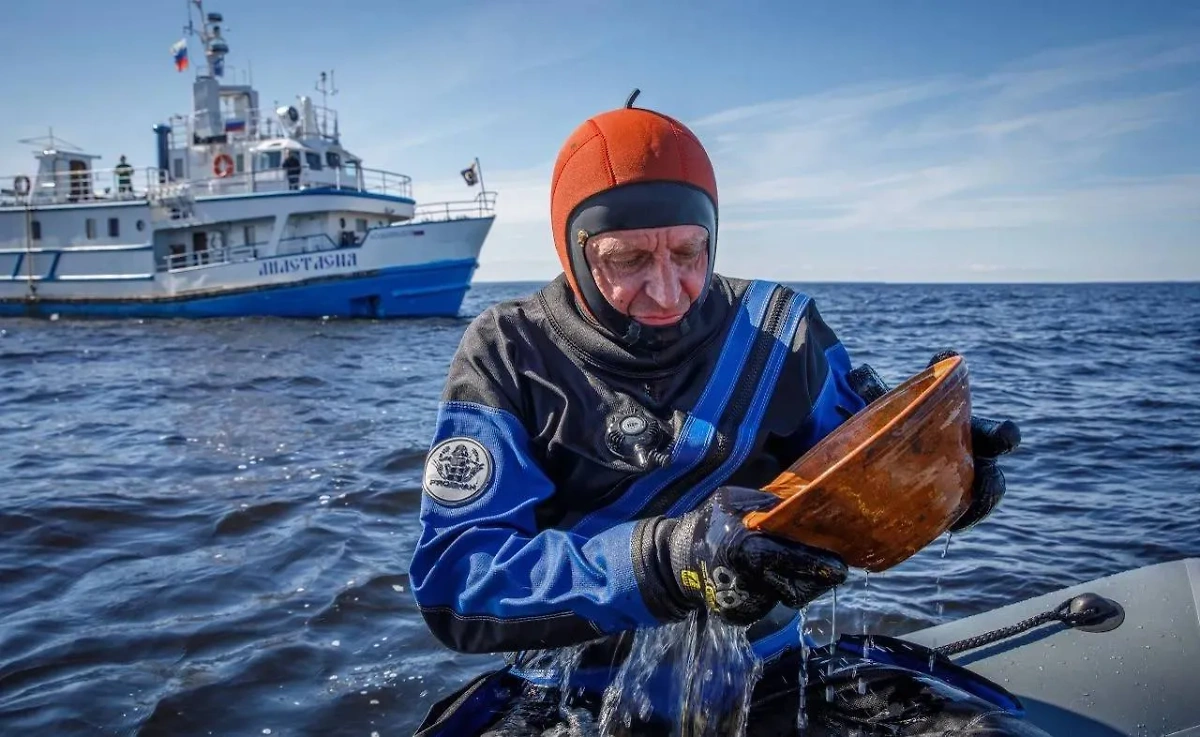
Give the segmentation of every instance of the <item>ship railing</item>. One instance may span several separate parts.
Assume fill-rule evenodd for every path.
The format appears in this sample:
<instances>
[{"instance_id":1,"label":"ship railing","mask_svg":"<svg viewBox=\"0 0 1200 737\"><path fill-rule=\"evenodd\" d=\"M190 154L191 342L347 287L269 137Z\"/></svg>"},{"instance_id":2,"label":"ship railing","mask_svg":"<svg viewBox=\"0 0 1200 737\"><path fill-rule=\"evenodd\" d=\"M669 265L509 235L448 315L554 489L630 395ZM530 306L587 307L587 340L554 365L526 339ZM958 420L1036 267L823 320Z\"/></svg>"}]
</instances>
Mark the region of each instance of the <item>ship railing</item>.
<instances>
[{"instance_id":1,"label":"ship railing","mask_svg":"<svg viewBox=\"0 0 1200 737\"><path fill-rule=\"evenodd\" d=\"M169 255L166 261L167 271L178 271L203 266L208 266L256 260L260 257L263 247L267 245L265 242L255 243L209 249L187 253L177 253Z\"/></svg>"},{"instance_id":2,"label":"ship railing","mask_svg":"<svg viewBox=\"0 0 1200 737\"><path fill-rule=\"evenodd\" d=\"M155 167L131 167L127 170L114 169L92 169L76 171L61 171L47 176L29 175L17 175L0 178L0 206L15 206L68 203L87 203L144 199L165 177L165 173Z\"/></svg>"},{"instance_id":3,"label":"ship railing","mask_svg":"<svg viewBox=\"0 0 1200 737\"><path fill-rule=\"evenodd\" d=\"M233 115L233 111L224 111L221 115L211 116L206 112L174 115L168 118L167 124L170 128L167 138L169 148L174 150L187 148L199 144L251 140L285 135L285 131L270 117L264 116L258 108L246 110L244 116Z\"/></svg>"},{"instance_id":4,"label":"ship railing","mask_svg":"<svg viewBox=\"0 0 1200 737\"><path fill-rule=\"evenodd\" d=\"M359 186L363 191L388 195L412 198L412 181L410 176L378 169L359 167L358 171L361 172L361 176L357 178ZM343 169L337 169L340 178Z\"/></svg>"},{"instance_id":5,"label":"ship railing","mask_svg":"<svg viewBox=\"0 0 1200 737\"><path fill-rule=\"evenodd\" d=\"M470 200L451 201L419 204L414 209L413 223L446 221L453 220L482 218L494 215L497 192L483 191Z\"/></svg>"},{"instance_id":6,"label":"ship railing","mask_svg":"<svg viewBox=\"0 0 1200 737\"><path fill-rule=\"evenodd\" d=\"M279 119L274 109L245 108L242 115L235 115L233 109L223 109L219 115L214 116L206 111L171 115L167 122L171 129L168 138L171 148L187 147L197 143L196 137L205 132L210 138L219 139L224 136L226 140L257 140L287 136L288 132ZM314 136L330 141L337 141L338 115L334 109L312 103L316 130L303 132L305 136ZM302 117L295 125L303 125ZM297 112L303 113L297 104Z\"/></svg>"},{"instance_id":7,"label":"ship railing","mask_svg":"<svg viewBox=\"0 0 1200 737\"><path fill-rule=\"evenodd\" d=\"M340 245L336 242L326 233L313 234L281 238L279 244L276 255L295 255L333 250L353 244L347 243Z\"/></svg>"},{"instance_id":8,"label":"ship railing","mask_svg":"<svg viewBox=\"0 0 1200 737\"><path fill-rule=\"evenodd\" d=\"M268 249L268 242L260 242L207 249L190 253L178 253L169 255L166 261L167 271L176 271L203 266L209 266L257 260L263 258L279 256L290 256L335 250L358 244L358 239L346 240L340 244L326 233L319 233L281 238L276 249Z\"/></svg>"},{"instance_id":9,"label":"ship railing","mask_svg":"<svg viewBox=\"0 0 1200 737\"><path fill-rule=\"evenodd\" d=\"M297 179L293 182L283 168L276 168L244 171L225 177L192 178L185 181L196 196L245 194L319 188L334 188L340 190L412 198L412 179L406 175L375 169L345 167L314 169L303 166ZM181 182L173 181L162 185L161 189L178 186Z\"/></svg>"}]
</instances>

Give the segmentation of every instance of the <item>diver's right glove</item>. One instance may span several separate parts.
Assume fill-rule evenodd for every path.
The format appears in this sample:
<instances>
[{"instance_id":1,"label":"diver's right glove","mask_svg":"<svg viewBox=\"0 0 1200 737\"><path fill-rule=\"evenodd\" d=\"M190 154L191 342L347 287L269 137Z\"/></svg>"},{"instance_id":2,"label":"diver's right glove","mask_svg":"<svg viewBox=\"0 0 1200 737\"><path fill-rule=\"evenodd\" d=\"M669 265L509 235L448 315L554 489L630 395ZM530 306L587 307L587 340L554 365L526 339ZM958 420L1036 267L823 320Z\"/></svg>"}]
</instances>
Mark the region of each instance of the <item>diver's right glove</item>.
<instances>
[{"instance_id":1,"label":"diver's right glove","mask_svg":"<svg viewBox=\"0 0 1200 737\"><path fill-rule=\"evenodd\" d=\"M835 554L746 528L741 521L747 513L766 509L781 501L777 496L753 489L727 486L718 488L703 505L679 518L656 517L640 521L634 533L636 558L635 571L645 599L654 614L669 621L684 617L688 610L703 606L733 625L746 626L762 618L778 603L797 610L846 580L849 567Z\"/></svg>"}]
</instances>

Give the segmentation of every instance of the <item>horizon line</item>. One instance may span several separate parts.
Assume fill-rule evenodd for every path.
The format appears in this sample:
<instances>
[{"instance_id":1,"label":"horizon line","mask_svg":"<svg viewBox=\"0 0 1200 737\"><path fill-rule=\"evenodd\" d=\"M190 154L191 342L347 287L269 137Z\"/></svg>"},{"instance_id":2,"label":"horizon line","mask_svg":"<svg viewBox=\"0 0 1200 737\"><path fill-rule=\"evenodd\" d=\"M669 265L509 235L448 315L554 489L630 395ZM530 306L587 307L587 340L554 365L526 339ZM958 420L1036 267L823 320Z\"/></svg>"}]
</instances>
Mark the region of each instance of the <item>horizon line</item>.
<instances>
[{"instance_id":1,"label":"horizon line","mask_svg":"<svg viewBox=\"0 0 1200 737\"><path fill-rule=\"evenodd\" d=\"M1060 281L924 281L888 280L840 280L834 279L816 280L794 279L775 279L777 283L789 284L794 283L817 284L868 285L942 286L987 285L996 286L1031 286L1044 285L1048 286L1091 285L1200 285L1200 278L1194 279L1124 279ZM471 284L547 284L558 276L543 280L497 279L474 279Z\"/></svg>"}]
</instances>

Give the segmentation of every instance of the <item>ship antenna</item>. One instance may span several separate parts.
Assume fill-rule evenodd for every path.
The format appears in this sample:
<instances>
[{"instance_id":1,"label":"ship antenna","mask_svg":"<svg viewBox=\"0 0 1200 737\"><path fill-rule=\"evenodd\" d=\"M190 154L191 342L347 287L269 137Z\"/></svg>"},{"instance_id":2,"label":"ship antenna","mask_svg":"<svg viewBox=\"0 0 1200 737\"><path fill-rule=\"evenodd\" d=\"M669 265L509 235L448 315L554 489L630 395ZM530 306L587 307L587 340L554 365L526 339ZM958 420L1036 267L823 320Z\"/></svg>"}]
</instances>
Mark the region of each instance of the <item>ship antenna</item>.
<instances>
[{"instance_id":1,"label":"ship antenna","mask_svg":"<svg viewBox=\"0 0 1200 737\"><path fill-rule=\"evenodd\" d=\"M327 125L328 107L328 96L335 96L338 92L334 80L334 70L331 69L327 75L325 71L321 71L315 89L322 94L322 107L325 117L325 123L321 134L328 135ZM335 118L335 130L334 137L337 138L336 122Z\"/></svg>"},{"instance_id":2,"label":"ship antenna","mask_svg":"<svg viewBox=\"0 0 1200 737\"><path fill-rule=\"evenodd\" d=\"M191 8L194 0L185 0L185 7L187 19L187 23L183 28L183 35L188 36L195 35L195 29L192 21Z\"/></svg>"}]
</instances>

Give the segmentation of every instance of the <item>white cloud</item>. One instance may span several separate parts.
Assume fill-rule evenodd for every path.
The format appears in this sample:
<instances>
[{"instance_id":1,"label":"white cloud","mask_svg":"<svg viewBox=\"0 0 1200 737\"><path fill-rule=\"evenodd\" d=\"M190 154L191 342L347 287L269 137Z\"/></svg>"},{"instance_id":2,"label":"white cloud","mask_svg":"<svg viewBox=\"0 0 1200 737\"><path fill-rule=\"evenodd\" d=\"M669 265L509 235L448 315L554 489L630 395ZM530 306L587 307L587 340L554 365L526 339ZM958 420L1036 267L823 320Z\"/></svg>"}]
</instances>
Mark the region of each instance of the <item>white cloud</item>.
<instances>
[{"instance_id":1,"label":"white cloud","mask_svg":"<svg viewBox=\"0 0 1200 737\"><path fill-rule=\"evenodd\" d=\"M706 144L716 164L721 192L723 250L718 265L749 276L766 269L782 278L1015 279L1068 277L1072 268L1092 279L1104 277L1099 265L1074 266L1047 254L1046 246L1069 241L1064 232L1094 239L1105 226L1128 232L1135 223L1194 223L1200 220L1200 172L1186 168L1152 175L1143 167L1129 169L1131 140L1178 124L1197 123L1200 95L1196 87L1172 87L1167 72L1200 64L1200 43L1162 35L1130 38L1044 52L974 77L960 74L867 83L715 111L687 122ZM546 279L558 271L549 233L549 185L552 161L521 168L483 172L488 189L499 191L497 220L481 258L480 279ZM459 178L417 184L418 201L467 199L474 194ZM1199 258L1177 248L1158 260L1200 274ZM1128 264L1114 235L1103 237L1112 263ZM436 129L389 145L398 149L453 130ZM958 249L949 257L928 244ZM1017 252L1005 251L1015 240L1026 245Z\"/></svg>"},{"instance_id":2,"label":"white cloud","mask_svg":"<svg viewBox=\"0 0 1200 737\"><path fill-rule=\"evenodd\" d=\"M1200 64L1200 44L1165 44L1161 38L1135 38L1040 54L999 72L973 79L943 77L843 89L712 113L690 124L710 147L719 176L724 231L765 232L777 226L804 232L907 230L974 230L1054 224L1070 226L1153 217L1194 220L1200 210L1200 190L1189 172L1122 178L1109 162L1124 151L1125 138L1168 124L1196 120L1200 101L1197 87L1135 92L1103 82L1154 82L1137 76L1172 67Z\"/></svg>"},{"instance_id":3,"label":"white cloud","mask_svg":"<svg viewBox=\"0 0 1200 737\"><path fill-rule=\"evenodd\" d=\"M404 154L412 150L438 141L454 138L463 134L493 126L505 117L502 113L495 111L475 113L470 116L461 116L451 122L446 122L414 132L402 123L391 126L393 132L389 135L381 135L377 132L373 135L363 135L355 138L366 142L364 145L354 148L353 152L365 161L392 161L402 159Z\"/></svg>"}]
</instances>

